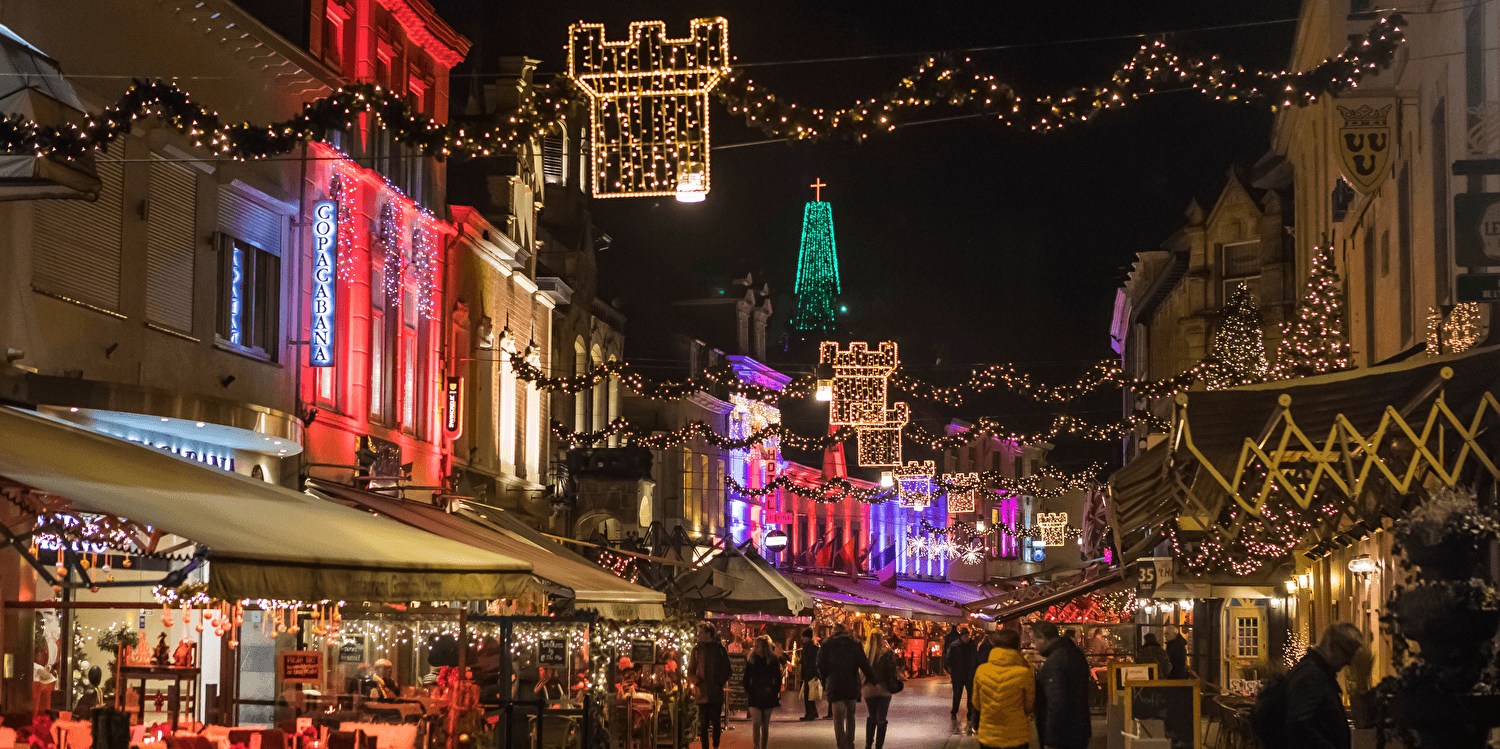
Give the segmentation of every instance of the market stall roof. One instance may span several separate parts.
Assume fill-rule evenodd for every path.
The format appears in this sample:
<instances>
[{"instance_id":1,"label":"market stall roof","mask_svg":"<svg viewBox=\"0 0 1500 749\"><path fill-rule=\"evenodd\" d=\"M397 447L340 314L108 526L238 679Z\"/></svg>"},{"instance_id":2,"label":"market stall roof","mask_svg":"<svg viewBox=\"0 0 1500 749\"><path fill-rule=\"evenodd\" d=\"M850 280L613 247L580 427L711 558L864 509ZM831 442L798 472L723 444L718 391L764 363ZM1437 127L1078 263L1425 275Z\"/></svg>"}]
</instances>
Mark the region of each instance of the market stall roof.
<instances>
[{"instance_id":1,"label":"market stall roof","mask_svg":"<svg viewBox=\"0 0 1500 749\"><path fill-rule=\"evenodd\" d=\"M978 586L972 584L956 582L916 581L898 581L898 587L902 589L956 604L969 603L991 597L995 594L988 592Z\"/></svg>"},{"instance_id":2,"label":"market stall roof","mask_svg":"<svg viewBox=\"0 0 1500 749\"><path fill-rule=\"evenodd\" d=\"M1127 562L1147 550L1153 530L1167 519L1183 514L1215 520L1226 502L1235 502L1215 475L1232 478L1242 466L1252 478L1263 474L1262 460L1247 451L1250 444L1273 454L1284 437L1289 440L1281 465L1326 465L1352 486L1367 458L1358 442L1345 431L1351 428L1367 440L1384 425L1386 436L1376 454L1397 476L1431 467L1392 449L1396 441L1408 442L1393 413L1426 443L1420 446L1434 455L1455 452L1473 465L1483 448L1465 443L1460 432L1492 424L1497 414L1484 412L1483 423L1474 422L1486 395L1496 393L1500 380L1500 345L1453 355L1419 358L1399 363L1213 391L1195 391L1178 395L1178 412L1168 439L1142 454L1111 476L1113 522ZM1380 497L1400 496L1378 470L1373 470L1361 496L1348 499L1357 515L1371 516L1382 509L1371 504ZM1241 497L1254 498L1262 484L1246 478L1237 488ZM1305 447L1292 425L1313 445ZM1423 431L1430 418L1434 428ZM1444 471L1458 473L1451 464Z\"/></svg>"},{"instance_id":3,"label":"market stall roof","mask_svg":"<svg viewBox=\"0 0 1500 749\"><path fill-rule=\"evenodd\" d=\"M964 605L965 609L982 612L998 621L1011 620L1039 611L1043 611L1052 606L1118 583L1124 579L1123 568L1090 567L1073 576L1055 581L1024 586L1010 592Z\"/></svg>"},{"instance_id":4,"label":"market stall roof","mask_svg":"<svg viewBox=\"0 0 1500 749\"><path fill-rule=\"evenodd\" d=\"M0 477L64 498L78 511L108 513L175 534L208 548L210 596L232 600L261 598L309 601L392 602L482 600L531 596L538 590L529 562L479 549L298 492L180 458L168 452L110 437L47 416L0 406Z\"/></svg>"},{"instance_id":5,"label":"market stall roof","mask_svg":"<svg viewBox=\"0 0 1500 749\"><path fill-rule=\"evenodd\" d=\"M745 550L729 545L700 567L678 576L672 584L682 597L700 602L710 611L725 613L756 613L795 616L812 606L807 595L773 568L752 548Z\"/></svg>"},{"instance_id":6,"label":"market stall roof","mask_svg":"<svg viewBox=\"0 0 1500 749\"><path fill-rule=\"evenodd\" d=\"M907 591L882 587L877 581L847 578L833 575L819 576L794 575L790 578L811 595L835 602L852 610L933 621L948 622L960 622L964 620L963 612ZM847 597L854 600L843 600L840 596Z\"/></svg>"},{"instance_id":7,"label":"market stall roof","mask_svg":"<svg viewBox=\"0 0 1500 749\"><path fill-rule=\"evenodd\" d=\"M527 538L498 520L509 513L496 509L486 509L482 516L464 508L452 514L430 504L406 501L390 496L314 479L308 481L309 489L341 504L375 512L454 541L531 563L535 576L572 590L575 608L597 610L602 617L614 619L663 619L664 594L629 582L566 550L554 542Z\"/></svg>"}]
</instances>

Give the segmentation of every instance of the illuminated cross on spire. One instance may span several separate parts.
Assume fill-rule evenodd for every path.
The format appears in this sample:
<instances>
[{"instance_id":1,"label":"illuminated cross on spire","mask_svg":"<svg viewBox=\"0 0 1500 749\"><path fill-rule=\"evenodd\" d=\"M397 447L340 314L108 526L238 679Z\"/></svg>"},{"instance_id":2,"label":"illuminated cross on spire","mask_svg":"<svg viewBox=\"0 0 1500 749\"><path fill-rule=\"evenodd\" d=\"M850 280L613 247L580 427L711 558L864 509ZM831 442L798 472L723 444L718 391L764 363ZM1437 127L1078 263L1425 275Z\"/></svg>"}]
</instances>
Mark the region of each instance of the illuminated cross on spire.
<instances>
[{"instance_id":1,"label":"illuminated cross on spire","mask_svg":"<svg viewBox=\"0 0 1500 749\"><path fill-rule=\"evenodd\" d=\"M821 182L821 178L819 178L811 185L815 190L815 202L821 202L821 188L827 186L826 184Z\"/></svg>"}]
</instances>

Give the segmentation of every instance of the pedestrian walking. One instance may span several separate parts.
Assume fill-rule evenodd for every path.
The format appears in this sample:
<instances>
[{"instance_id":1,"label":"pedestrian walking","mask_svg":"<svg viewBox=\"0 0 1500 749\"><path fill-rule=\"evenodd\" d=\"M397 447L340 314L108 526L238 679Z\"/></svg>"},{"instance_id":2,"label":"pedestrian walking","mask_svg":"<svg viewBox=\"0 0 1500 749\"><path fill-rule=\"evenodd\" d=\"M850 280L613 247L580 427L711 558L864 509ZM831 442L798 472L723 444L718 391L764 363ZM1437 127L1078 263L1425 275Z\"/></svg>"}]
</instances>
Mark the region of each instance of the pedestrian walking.
<instances>
[{"instance_id":1,"label":"pedestrian walking","mask_svg":"<svg viewBox=\"0 0 1500 749\"><path fill-rule=\"evenodd\" d=\"M718 749L723 729L722 724L723 708L725 699L724 688L730 677L730 666L728 652L719 640L711 624L701 624L698 630L697 643L691 654L692 663L689 675L699 713L701 749Z\"/></svg>"},{"instance_id":2,"label":"pedestrian walking","mask_svg":"<svg viewBox=\"0 0 1500 749\"><path fill-rule=\"evenodd\" d=\"M805 710L804 715L799 720L805 721L816 720L819 716L817 702L822 696L822 688L817 669L817 659L819 648L814 639L814 632L810 627L802 631L798 676L802 683L801 693Z\"/></svg>"},{"instance_id":3,"label":"pedestrian walking","mask_svg":"<svg viewBox=\"0 0 1500 749\"><path fill-rule=\"evenodd\" d=\"M783 673L780 659L776 656L770 637L762 634L754 640L744 673L744 687L749 708L753 749L768 749L770 719L774 709L780 705Z\"/></svg>"},{"instance_id":4,"label":"pedestrian walking","mask_svg":"<svg viewBox=\"0 0 1500 749\"><path fill-rule=\"evenodd\" d=\"M882 749L887 729L887 718L892 696L903 688L901 664L894 650L894 635L888 640L880 631L872 631L866 643L865 654L872 667L875 677L864 684L862 693L867 709L865 740L865 749Z\"/></svg>"},{"instance_id":5,"label":"pedestrian walking","mask_svg":"<svg viewBox=\"0 0 1500 749\"><path fill-rule=\"evenodd\" d=\"M1091 675L1085 654L1073 640L1062 636L1054 622L1040 621L1032 625L1033 638L1040 644L1039 652L1046 658L1037 675L1037 728L1043 749L1087 749L1091 735L1090 694Z\"/></svg>"},{"instance_id":6,"label":"pedestrian walking","mask_svg":"<svg viewBox=\"0 0 1500 749\"><path fill-rule=\"evenodd\" d=\"M1024 749L1030 745L1031 717L1035 701L1035 681L1030 665L1020 653L1020 634L1017 630L1001 629L990 633L989 640L992 645L987 662L977 666L971 699L977 704L978 716L976 731L979 744L984 749Z\"/></svg>"},{"instance_id":7,"label":"pedestrian walking","mask_svg":"<svg viewBox=\"0 0 1500 749\"><path fill-rule=\"evenodd\" d=\"M1251 725L1262 746L1290 749L1350 749L1352 738L1337 676L1338 672L1355 660L1365 648L1366 636L1354 625L1340 621L1325 630L1317 645L1306 653L1284 678L1272 681L1258 696L1251 717Z\"/></svg>"},{"instance_id":8,"label":"pedestrian walking","mask_svg":"<svg viewBox=\"0 0 1500 749\"><path fill-rule=\"evenodd\" d=\"M1165 647L1168 657L1170 668L1166 679L1188 679L1187 658L1187 642L1181 633L1180 628L1174 625L1168 625L1165 629L1166 640Z\"/></svg>"},{"instance_id":9,"label":"pedestrian walking","mask_svg":"<svg viewBox=\"0 0 1500 749\"><path fill-rule=\"evenodd\" d=\"M855 703L860 697L861 689L860 674L873 681L875 676L864 650L847 629L843 622L835 625L833 635L825 639L820 648L818 658L818 671L833 714L836 749L854 749L854 736Z\"/></svg>"},{"instance_id":10,"label":"pedestrian walking","mask_svg":"<svg viewBox=\"0 0 1500 749\"><path fill-rule=\"evenodd\" d=\"M1171 673L1171 665L1167 651L1162 647L1154 633L1146 633L1143 638L1142 645L1137 651L1135 662L1143 664L1154 664L1158 665L1157 678L1168 678Z\"/></svg>"},{"instance_id":11,"label":"pedestrian walking","mask_svg":"<svg viewBox=\"0 0 1500 749\"><path fill-rule=\"evenodd\" d=\"M967 735L970 727L970 713L973 707L973 680L975 669L978 664L975 644L966 636L961 635L950 642L944 653L943 661L951 679L952 696L951 719L951 732ZM959 716L959 710L964 701L967 692L968 704L964 719L961 726Z\"/></svg>"}]
</instances>

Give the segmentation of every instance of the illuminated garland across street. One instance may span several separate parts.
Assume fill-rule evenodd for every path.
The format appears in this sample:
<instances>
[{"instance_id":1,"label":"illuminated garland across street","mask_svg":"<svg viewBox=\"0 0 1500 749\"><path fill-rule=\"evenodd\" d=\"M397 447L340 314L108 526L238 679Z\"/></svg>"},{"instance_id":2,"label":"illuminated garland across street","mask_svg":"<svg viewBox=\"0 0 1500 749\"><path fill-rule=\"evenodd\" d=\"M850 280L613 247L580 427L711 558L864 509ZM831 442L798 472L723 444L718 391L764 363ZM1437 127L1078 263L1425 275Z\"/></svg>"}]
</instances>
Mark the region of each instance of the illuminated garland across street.
<instances>
[{"instance_id":1,"label":"illuminated garland across street","mask_svg":"<svg viewBox=\"0 0 1500 749\"><path fill-rule=\"evenodd\" d=\"M768 137L813 140L835 137L857 140L888 131L930 109L992 115L1010 126L1042 131L1089 120L1097 114L1161 89L1191 88L1224 101L1272 100L1275 107L1307 105L1322 96L1355 88L1363 77L1388 65L1404 40L1400 14L1379 19L1344 51L1306 72L1252 71L1211 58L1193 57L1158 40L1146 44L1104 84L1062 95L1022 96L1009 86L976 71L969 60L945 56L930 57L890 92L836 112L798 106L775 97L735 70L713 90L716 97ZM519 107L499 117L500 127L476 132L413 112L404 97L370 84L352 84L305 105L303 111L290 119L268 124L227 124L171 82L136 80L115 104L64 129L14 117L0 121L0 151L75 159L98 150L127 132L134 120L154 112L216 158L256 159L289 154L309 140L323 140L330 131L354 129L360 114L369 113L400 142L436 158L486 156L509 152L565 120L565 109L583 97L574 81L560 76L547 84L525 88Z\"/></svg>"},{"instance_id":2,"label":"illuminated garland across street","mask_svg":"<svg viewBox=\"0 0 1500 749\"><path fill-rule=\"evenodd\" d=\"M956 522L946 527L936 526L924 518L919 522L923 531L939 536L962 535L969 538L982 537L992 533L999 533L1017 538L1030 538L1043 539L1045 530L1042 524L1023 526L1019 524L986 523L986 531L978 533L973 524ZM1063 532L1063 537L1069 539L1081 537L1082 533L1078 528L1067 526Z\"/></svg>"},{"instance_id":3,"label":"illuminated garland across street","mask_svg":"<svg viewBox=\"0 0 1500 749\"><path fill-rule=\"evenodd\" d=\"M1020 479L1006 478L998 471L989 471L976 474L963 474L964 480L955 481L947 475L932 478L934 489L941 492L973 492L976 488L968 483L968 476L977 476L980 484L992 486L994 491L1002 495L1020 494L1040 498L1050 498L1072 491L1084 490L1097 483L1102 466L1095 464L1080 474L1067 474L1047 467L1028 477ZM857 486L843 478L834 478L817 486L809 486L797 483L789 475L781 475L759 488L747 488L728 475L724 483L731 492L745 497L760 498L782 489L800 497L821 502L834 502L853 499L870 504L878 504L897 498L898 494L895 488L868 489ZM948 529L938 529L923 519L923 527L934 532L947 532L951 529L964 529L964 533L974 534L972 525L955 523Z\"/></svg>"},{"instance_id":4,"label":"illuminated garland across street","mask_svg":"<svg viewBox=\"0 0 1500 749\"><path fill-rule=\"evenodd\" d=\"M1248 70L1212 57L1197 57L1160 40L1142 44L1130 61L1119 68L1108 83L1060 95L1028 96L976 69L971 60L945 54L927 58L891 91L837 111L799 106L776 96L750 80L741 69L733 71L715 93L723 103L768 137L796 140L843 139L861 141L875 134L887 132L936 108L951 113L990 115L1009 126L1043 132L1089 120L1105 110L1117 109L1153 91L1191 88L1217 100L1252 102L1271 100L1272 107L1305 106L1322 96L1354 89L1365 76L1389 65L1404 38L1401 28L1405 20L1398 14L1376 21L1363 37L1353 40L1344 51L1306 72Z\"/></svg>"},{"instance_id":5,"label":"illuminated garland across street","mask_svg":"<svg viewBox=\"0 0 1500 749\"><path fill-rule=\"evenodd\" d=\"M779 489L787 491L802 498L824 503L832 503L852 499L868 504L880 504L897 498L897 492L892 488L869 489L857 486L845 479L836 477L828 480L815 488L797 483L788 474L776 477L761 488L753 489L743 486L731 476L725 476L725 487L732 493L747 497L763 497Z\"/></svg>"}]
</instances>

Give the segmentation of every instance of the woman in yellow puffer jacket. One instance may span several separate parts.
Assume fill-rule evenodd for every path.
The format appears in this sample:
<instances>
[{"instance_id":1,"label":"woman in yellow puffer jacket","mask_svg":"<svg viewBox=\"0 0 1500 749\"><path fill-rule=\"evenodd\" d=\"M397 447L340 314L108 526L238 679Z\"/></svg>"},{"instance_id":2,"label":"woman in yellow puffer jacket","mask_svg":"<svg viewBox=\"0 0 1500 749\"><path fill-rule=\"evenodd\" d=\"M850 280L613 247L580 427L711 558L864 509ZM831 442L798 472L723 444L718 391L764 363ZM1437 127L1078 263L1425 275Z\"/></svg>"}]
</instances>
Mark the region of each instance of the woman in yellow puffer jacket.
<instances>
[{"instance_id":1,"label":"woman in yellow puffer jacket","mask_svg":"<svg viewBox=\"0 0 1500 749\"><path fill-rule=\"evenodd\" d=\"M1015 749L1029 746L1031 733L1031 715L1035 692L1034 673L1019 651L1020 641L1019 631L1001 629L990 634L994 647L990 650L987 662L978 666L971 697L979 712L978 742L986 749Z\"/></svg>"}]
</instances>

